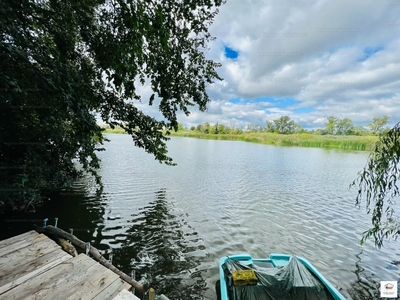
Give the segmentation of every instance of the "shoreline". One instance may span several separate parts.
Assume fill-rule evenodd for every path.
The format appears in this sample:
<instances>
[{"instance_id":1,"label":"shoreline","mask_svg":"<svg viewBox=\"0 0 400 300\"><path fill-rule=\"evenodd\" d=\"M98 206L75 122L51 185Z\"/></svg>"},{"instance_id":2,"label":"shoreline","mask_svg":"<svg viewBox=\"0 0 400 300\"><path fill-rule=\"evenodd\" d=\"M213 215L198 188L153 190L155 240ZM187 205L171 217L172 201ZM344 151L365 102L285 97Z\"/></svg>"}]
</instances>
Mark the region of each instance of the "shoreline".
<instances>
[{"instance_id":1,"label":"shoreline","mask_svg":"<svg viewBox=\"0 0 400 300\"><path fill-rule=\"evenodd\" d=\"M340 149L346 150L371 151L378 140L378 136L353 136L331 135L299 134L292 134L288 135L262 132L262 133L249 132L249 133L244 132L239 134L207 134L199 132L187 131L173 132L173 130L169 136L178 137L186 137L202 139L239 141L278 146L291 146L315 148ZM126 134L122 129L106 130L102 133L113 134Z\"/></svg>"}]
</instances>

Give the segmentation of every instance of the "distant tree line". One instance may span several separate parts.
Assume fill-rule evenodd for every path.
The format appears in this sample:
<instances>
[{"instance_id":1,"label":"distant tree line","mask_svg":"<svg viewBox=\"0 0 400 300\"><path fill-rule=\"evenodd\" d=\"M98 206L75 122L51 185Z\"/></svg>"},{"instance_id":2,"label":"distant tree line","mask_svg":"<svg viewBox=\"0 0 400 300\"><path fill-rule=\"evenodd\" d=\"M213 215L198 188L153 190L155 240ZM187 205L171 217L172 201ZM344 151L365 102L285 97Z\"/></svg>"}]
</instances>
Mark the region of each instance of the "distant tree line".
<instances>
[{"instance_id":1,"label":"distant tree line","mask_svg":"<svg viewBox=\"0 0 400 300\"><path fill-rule=\"evenodd\" d=\"M386 126L389 121L389 116L378 117L374 117L371 123L365 126L355 126L352 120L348 118L341 119L333 116L329 116L324 124L324 128L316 130L305 130L300 124L296 123L287 116L283 116L279 118L271 121L267 120L264 126L257 124L248 124L245 129L236 126L236 122L231 122L229 125L216 123L215 125L212 125L208 122L191 127L190 130L201 132L207 134L239 134L244 132L267 132L279 134L309 133L323 135L365 135L372 134L376 135L387 131L390 129ZM178 130L187 130L181 122L178 126Z\"/></svg>"},{"instance_id":2,"label":"distant tree line","mask_svg":"<svg viewBox=\"0 0 400 300\"><path fill-rule=\"evenodd\" d=\"M236 126L236 123L232 121L229 125L216 123L215 125L212 125L208 122L203 123L196 126L193 126L189 129L192 131L196 131L208 134L240 134L244 131L243 130L242 128ZM180 123L178 126L179 129L184 129L182 124Z\"/></svg>"}]
</instances>

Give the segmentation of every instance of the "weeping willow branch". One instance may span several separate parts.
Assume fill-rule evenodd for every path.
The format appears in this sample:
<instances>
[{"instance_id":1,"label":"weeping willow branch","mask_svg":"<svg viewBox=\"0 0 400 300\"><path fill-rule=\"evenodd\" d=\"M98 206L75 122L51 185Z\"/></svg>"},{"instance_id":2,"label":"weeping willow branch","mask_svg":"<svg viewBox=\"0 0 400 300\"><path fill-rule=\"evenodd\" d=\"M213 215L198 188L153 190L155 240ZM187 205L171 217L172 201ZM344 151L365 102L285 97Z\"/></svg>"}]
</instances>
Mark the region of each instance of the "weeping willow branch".
<instances>
[{"instance_id":1,"label":"weeping willow branch","mask_svg":"<svg viewBox=\"0 0 400 300\"><path fill-rule=\"evenodd\" d=\"M389 238L396 238L400 232L400 224L399 220L395 215L394 207L396 203L396 199L400 196L398 181L400 177L400 170L399 166L400 156L400 121L389 131L381 136L370 155L367 163L363 170L359 174L358 178L350 186L358 186L358 193L356 199L356 205L360 206L365 199L367 213L372 213L372 228L364 232L360 243L363 244L368 238L373 237L376 246L379 248L383 246L383 241Z\"/></svg>"}]
</instances>

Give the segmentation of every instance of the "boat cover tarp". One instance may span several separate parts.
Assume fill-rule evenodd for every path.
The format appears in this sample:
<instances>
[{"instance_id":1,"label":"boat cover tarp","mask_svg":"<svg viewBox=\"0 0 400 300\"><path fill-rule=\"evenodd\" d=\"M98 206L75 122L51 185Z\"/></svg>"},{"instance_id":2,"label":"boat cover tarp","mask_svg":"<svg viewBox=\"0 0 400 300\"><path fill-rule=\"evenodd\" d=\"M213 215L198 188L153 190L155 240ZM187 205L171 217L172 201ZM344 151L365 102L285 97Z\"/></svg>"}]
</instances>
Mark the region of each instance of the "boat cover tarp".
<instances>
[{"instance_id":1,"label":"boat cover tarp","mask_svg":"<svg viewBox=\"0 0 400 300\"><path fill-rule=\"evenodd\" d=\"M293 255L286 266L274 268L265 268L254 265L245 265L236 260L229 259L222 265L225 275L230 300L274 300L295 299L314 300L334 299L321 281L312 273ZM239 270L248 270L253 269L258 281L257 285L233 286L232 272Z\"/></svg>"}]
</instances>

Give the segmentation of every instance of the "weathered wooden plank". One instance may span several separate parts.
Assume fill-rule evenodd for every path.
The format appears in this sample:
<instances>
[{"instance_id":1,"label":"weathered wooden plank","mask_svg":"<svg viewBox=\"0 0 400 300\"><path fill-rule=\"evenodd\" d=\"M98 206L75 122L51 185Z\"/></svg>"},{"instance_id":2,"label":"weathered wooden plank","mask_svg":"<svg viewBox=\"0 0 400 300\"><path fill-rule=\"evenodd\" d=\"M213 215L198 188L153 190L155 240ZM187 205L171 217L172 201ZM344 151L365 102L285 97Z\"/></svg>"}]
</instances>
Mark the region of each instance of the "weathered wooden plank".
<instances>
[{"instance_id":1,"label":"weathered wooden plank","mask_svg":"<svg viewBox=\"0 0 400 300\"><path fill-rule=\"evenodd\" d=\"M87 282L92 280L96 278L104 269L104 267L98 263L87 257L87 260L81 263L83 265L70 270L68 274L63 276L63 280L56 285L54 285L49 289L41 291L35 294L36 296L40 296L40 299L46 299L53 300L56 295L61 295L63 300L77 293Z\"/></svg>"},{"instance_id":2,"label":"weathered wooden plank","mask_svg":"<svg viewBox=\"0 0 400 300\"><path fill-rule=\"evenodd\" d=\"M37 234L37 235L23 240L15 243L10 244L4 247L0 248L0 257L5 256L10 253L20 250L29 246L37 246L35 245L44 241L48 241L49 239L46 235L42 234Z\"/></svg>"},{"instance_id":3,"label":"weathered wooden plank","mask_svg":"<svg viewBox=\"0 0 400 300\"><path fill-rule=\"evenodd\" d=\"M50 239L46 238L37 243L32 244L20 249L16 249L15 251L11 252L11 251L1 256L0 257L0 270L9 270L31 262L35 260L39 257L56 250L62 248Z\"/></svg>"},{"instance_id":4,"label":"weathered wooden plank","mask_svg":"<svg viewBox=\"0 0 400 300\"><path fill-rule=\"evenodd\" d=\"M133 294L127 290L122 290L116 297L111 300L139 300L141 299L137 297Z\"/></svg>"},{"instance_id":5,"label":"weathered wooden plank","mask_svg":"<svg viewBox=\"0 0 400 300\"><path fill-rule=\"evenodd\" d=\"M94 296L93 300L106 300L113 299L118 293L124 289L129 289L131 286L127 283L121 279L120 278L116 280L99 294L95 297Z\"/></svg>"},{"instance_id":6,"label":"weathered wooden plank","mask_svg":"<svg viewBox=\"0 0 400 300\"><path fill-rule=\"evenodd\" d=\"M23 241L30 238L37 236L38 234L36 231L32 230L20 235L3 240L0 241L0 249L2 249L7 246L18 242Z\"/></svg>"},{"instance_id":7,"label":"weathered wooden plank","mask_svg":"<svg viewBox=\"0 0 400 300\"><path fill-rule=\"evenodd\" d=\"M26 281L31 278L36 276L57 265L73 257L61 249L57 249L40 257L35 260L33 260L28 263L15 268L0 269L0 294Z\"/></svg>"},{"instance_id":8,"label":"weathered wooden plank","mask_svg":"<svg viewBox=\"0 0 400 300\"><path fill-rule=\"evenodd\" d=\"M83 287L73 295L65 300L89 300L94 298L106 288L113 282L119 278L119 276L110 270L104 267L102 272L99 273L97 277L90 281L87 281Z\"/></svg>"},{"instance_id":9,"label":"weathered wooden plank","mask_svg":"<svg viewBox=\"0 0 400 300\"><path fill-rule=\"evenodd\" d=\"M68 260L45 272L38 275L38 276L31 278L12 289L1 295L5 299L40 299L40 291L53 288L51 287L60 284L63 280L63 276L67 274L76 267L83 264L87 257L84 253Z\"/></svg>"},{"instance_id":10,"label":"weathered wooden plank","mask_svg":"<svg viewBox=\"0 0 400 300\"><path fill-rule=\"evenodd\" d=\"M112 299L125 289L129 289L131 285L120 278L118 274L83 254L73 257L64 251L52 240L44 235L32 231L0 242L0 299L67 299L72 300L79 299L83 300L90 299L105 300ZM131 294L133 300L138 298ZM130 293L124 293L124 297Z\"/></svg>"}]
</instances>

